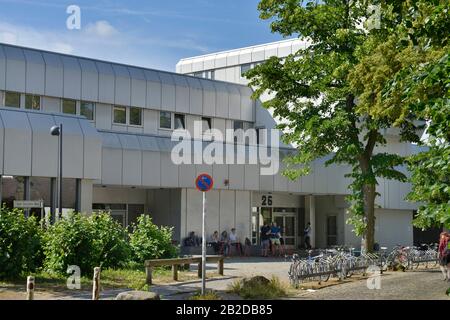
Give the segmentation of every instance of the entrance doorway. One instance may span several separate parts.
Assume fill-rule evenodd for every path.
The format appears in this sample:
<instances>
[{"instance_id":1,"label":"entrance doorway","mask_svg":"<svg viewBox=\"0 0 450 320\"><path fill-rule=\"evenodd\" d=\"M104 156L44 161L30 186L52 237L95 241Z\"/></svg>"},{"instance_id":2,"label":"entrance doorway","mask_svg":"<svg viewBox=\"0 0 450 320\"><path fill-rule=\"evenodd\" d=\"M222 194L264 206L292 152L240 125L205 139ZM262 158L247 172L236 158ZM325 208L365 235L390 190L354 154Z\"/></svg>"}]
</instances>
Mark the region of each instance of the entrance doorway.
<instances>
[{"instance_id":1,"label":"entrance doorway","mask_svg":"<svg viewBox=\"0 0 450 320\"><path fill-rule=\"evenodd\" d=\"M337 245L337 217L335 216L328 216L327 219L327 246L333 246Z\"/></svg>"},{"instance_id":2,"label":"entrance doorway","mask_svg":"<svg viewBox=\"0 0 450 320\"><path fill-rule=\"evenodd\" d=\"M297 248L297 214L294 212L274 212L272 221L274 221L281 229L282 238L283 238L286 249L293 249Z\"/></svg>"}]
</instances>

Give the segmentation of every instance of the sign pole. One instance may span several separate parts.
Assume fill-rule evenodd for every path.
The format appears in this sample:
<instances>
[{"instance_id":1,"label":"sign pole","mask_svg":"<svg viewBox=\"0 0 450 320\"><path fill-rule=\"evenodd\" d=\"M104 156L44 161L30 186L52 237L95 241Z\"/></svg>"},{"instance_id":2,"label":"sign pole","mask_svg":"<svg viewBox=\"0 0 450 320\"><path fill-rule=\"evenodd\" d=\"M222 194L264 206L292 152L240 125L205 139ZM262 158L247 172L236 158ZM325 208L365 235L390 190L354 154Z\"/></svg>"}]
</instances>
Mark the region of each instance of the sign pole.
<instances>
[{"instance_id":1,"label":"sign pole","mask_svg":"<svg viewBox=\"0 0 450 320\"><path fill-rule=\"evenodd\" d=\"M202 192L202 225L202 252L201 269L202 285L201 294L205 296L206 290L206 241L207 243L206 234L206 192L213 188L213 180L211 176L205 173L198 175L195 181L196 189Z\"/></svg>"},{"instance_id":2,"label":"sign pole","mask_svg":"<svg viewBox=\"0 0 450 320\"><path fill-rule=\"evenodd\" d=\"M206 291L206 232L205 227L206 213L206 193L204 190L202 193L203 198L202 215L202 290L200 294L205 295Z\"/></svg>"}]
</instances>

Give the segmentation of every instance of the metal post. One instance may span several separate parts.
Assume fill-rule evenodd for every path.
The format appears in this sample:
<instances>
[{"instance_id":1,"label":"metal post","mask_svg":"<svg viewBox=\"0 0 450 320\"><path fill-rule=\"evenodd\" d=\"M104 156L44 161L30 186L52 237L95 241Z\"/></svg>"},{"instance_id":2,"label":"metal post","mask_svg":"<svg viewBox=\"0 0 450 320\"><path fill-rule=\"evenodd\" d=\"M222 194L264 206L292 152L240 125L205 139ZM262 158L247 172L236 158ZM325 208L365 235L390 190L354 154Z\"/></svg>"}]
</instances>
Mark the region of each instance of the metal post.
<instances>
[{"instance_id":1,"label":"metal post","mask_svg":"<svg viewBox=\"0 0 450 320\"><path fill-rule=\"evenodd\" d=\"M2 175L0 175L0 209L3 205L2 198Z\"/></svg>"},{"instance_id":2,"label":"metal post","mask_svg":"<svg viewBox=\"0 0 450 320\"><path fill-rule=\"evenodd\" d=\"M24 178L24 200L30 200L30 177L26 176ZM30 210L31 209L27 208L23 211L25 212L25 216L28 218L30 214Z\"/></svg>"},{"instance_id":3,"label":"metal post","mask_svg":"<svg viewBox=\"0 0 450 320\"><path fill-rule=\"evenodd\" d=\"M62 181L63 173L62 166L63 162L62 160L63 152L62 148L63 144L63 126L61 122L60 126L59 139L59 211L58 218L61 219L62 217Z\"/></svg>"},{"instance_id":4,"label":"metal post","mask_svg":"<svg viewBox=\"0 0 450 320\"><path fill-rule=\"evenodd\" d=\"M55 220L56 212L56 198L57 200L56 193L56 178L51 178L50 181L50 198L51 196L50 205L50 224L54 224Z\"/></svg>"},{"instance_id":5,"label":"metal post","mask_svg":"<svg viewBox=\"0 0 450 320\"><path fill-rule=\"evenodd\" d=\"M202 287L201 294L205 296L206 290L206 232L205 228L206 208L206 192L202 192L203 199L202 222Z\"/></svg>"},{"instance_id":6,"label":"metal post","mask_svg":"<svg viewBox=\"0 0 450 320\"><path fill-rule=\"evenodd\" d=\"M75 212L77 213L81 213L81 179L76 179L76 194L75 199L76 197L75 206Z\"/></svg>"}]
</instances>

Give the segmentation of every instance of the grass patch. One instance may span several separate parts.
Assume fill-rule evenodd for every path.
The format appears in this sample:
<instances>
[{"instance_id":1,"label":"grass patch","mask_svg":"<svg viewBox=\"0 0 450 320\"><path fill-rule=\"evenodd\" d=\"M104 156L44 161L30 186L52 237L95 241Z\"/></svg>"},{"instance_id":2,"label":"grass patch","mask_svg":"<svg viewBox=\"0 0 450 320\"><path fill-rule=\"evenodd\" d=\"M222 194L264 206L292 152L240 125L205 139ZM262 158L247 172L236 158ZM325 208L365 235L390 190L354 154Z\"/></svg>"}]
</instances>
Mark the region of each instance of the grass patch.
<instances>
[{"instance_id":1,"label":"grass patch","mask_svg":"<svg viewBox=\"0 0 450 320\"><path fill-rule=\"evenodd\" d=\"M189 300L222 300L222 299L215 291L211 290L208 291L204 294L206 295L202 295L200 290L194 294L194 295L189 298Z\"/></svg>"},{"instance_id":2,"label":"grass patch","mask_svg":"<svg viewBox=\"0 0 450 320\"><path fill-rule=\"evenodd\" d=\"M238 295L245 299L275 299L284 297L288 296L288 290L287 285L283 284L277 277L273 276L270 280L262 277L256 277L249 279L238 280L232 283L229 287L228 291Z\"/></svg>"}]
</instances>

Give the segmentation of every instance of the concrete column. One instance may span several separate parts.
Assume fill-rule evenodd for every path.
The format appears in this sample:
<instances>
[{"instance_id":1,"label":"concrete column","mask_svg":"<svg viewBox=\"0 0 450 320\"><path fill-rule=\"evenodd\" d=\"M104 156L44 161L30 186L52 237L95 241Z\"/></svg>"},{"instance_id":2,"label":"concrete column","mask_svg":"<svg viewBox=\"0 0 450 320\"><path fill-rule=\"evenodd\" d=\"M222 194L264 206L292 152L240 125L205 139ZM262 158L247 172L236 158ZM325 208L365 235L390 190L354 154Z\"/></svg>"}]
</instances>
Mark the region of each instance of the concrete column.
<instances>
[{"instance_id":1,"label":"concrete column","mask_svg":"<svg viewBox=\"0 0 450 320\"><path fill-rule=\"evenodd\" d=\"M30 181L30 177L26 176L25 178L24 176L24 200L30 200L31 194L31 188ZM25 212L25 216L28 217L30 213L30 211L29 209L25 209L24 212Z\"/></svg>"},{"instance_id":2,"label":"concrete column","mask_svg":"<svg viewBox=\"0 0 450 320\"><path fill-rule=\"evenodd\" d=\"M93 213L92 212L93 194L93 180L80 179L79 188L80 199L79 210L80 213L89 214Z\"/></svg>"},{"instance_id":3,"label":"concrete column","mask_svg":"<svg viewBox=\"0 0 450 320\"><path fill-rule=\"evenodd\" d=\"M79 213L81 208L81 179L76 179L75 182L75 212Z\"/></svg>"},{"instance_id":4,"label":"concrete column","mask_svg":"<svg viewBox=\"0 0 450 320\"><path fill-rule=\"evenodd\" d=\"M316 242L316 230L315 232L316 227L315 218L316 218L315 207L315 197L314 195L311 195L307 196L309 211L309 221L311 224L311 239L310 239L312 248L315 248Z\"/></svg>"}]
</instances>

